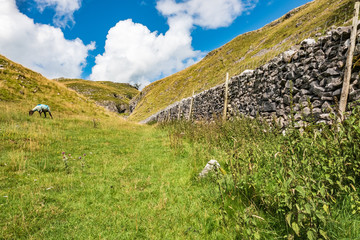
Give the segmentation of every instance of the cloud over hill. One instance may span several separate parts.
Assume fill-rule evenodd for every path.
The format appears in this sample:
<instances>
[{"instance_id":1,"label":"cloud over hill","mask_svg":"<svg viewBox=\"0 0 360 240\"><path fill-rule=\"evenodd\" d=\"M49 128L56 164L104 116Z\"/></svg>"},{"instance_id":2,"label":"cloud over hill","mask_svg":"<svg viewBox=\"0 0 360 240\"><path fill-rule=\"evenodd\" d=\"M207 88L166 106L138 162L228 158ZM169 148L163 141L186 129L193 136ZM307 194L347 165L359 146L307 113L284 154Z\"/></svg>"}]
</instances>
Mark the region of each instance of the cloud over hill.
<instances>
[{"instance_id":1,"label":"cloud over hill","mask_svg":"<svg viewBox=\"0 0 360 240\"><path fill-rule=\"evenodd\" d=\"M152 32L145 26L139 23L135 23L130 19L120 21L112 28L108 31L104 54L96 56L96 64L93 68L90 78L94 80L109 80L121 82L138 83L144 86L152 81L179 71L199 60L204 56L203 52L197 51L192 48L192 42L191 31L196 26L213 29L230 25L236 17L255 6L256 1L229 0L188 0L179 3L173 0L158 0L156 7L160 14L166 17L169 29L165 34L159 34L156 32Z\"/></svg>"},{"instance_id":2,"label":"cloud over hill","mask_svg":"<svg viewBox=\"0 0 360 240\"><path fill-rule=\"evenodd\" d=\"M32 19L21 13L18 9L14 0L0 0L0 53L50 78L61 77L71 77L73 78L80 77L82 73L82 69L86 63L86 58L88 55L88 51L94 49L95 43L86 45L78 38L71 40L66 40L61 29L48 25L35 23Z\"/></svg>"}]
</instances>

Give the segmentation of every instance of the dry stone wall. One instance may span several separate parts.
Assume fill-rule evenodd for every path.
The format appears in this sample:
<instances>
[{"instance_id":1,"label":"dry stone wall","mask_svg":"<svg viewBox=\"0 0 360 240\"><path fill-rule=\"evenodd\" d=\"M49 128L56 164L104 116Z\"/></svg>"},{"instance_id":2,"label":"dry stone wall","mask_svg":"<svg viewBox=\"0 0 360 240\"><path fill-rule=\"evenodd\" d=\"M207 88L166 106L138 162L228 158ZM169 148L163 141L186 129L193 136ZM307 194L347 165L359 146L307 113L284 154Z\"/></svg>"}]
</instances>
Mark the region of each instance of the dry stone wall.
<instances>
[{"instance_id":1,"label":"dry stone wall","mask_svg":"<svg viewBox=\"0 0 360 240\"><path fill-rule=\"evenodd\" d=\"M326 36L319 37L317 41L313 39L306 39L299 45L269 61L264 65L254 70L247 70L237 76L232 77L229 82L228 116L242 115L254 117L258 115L268 119L277 119L282 126L288 124L291 108L295 113L295 120L300 121L310 117L318 122L328 123L330 119L330 113L336 111L336 99L340 99L342 84L345 68L346 58L350 42L351 27L343 27L329 31ZM225 86L222 84L193 96L192 119L210 121L222 115L224 106L224 96ZM189 118L191 96L171 105L148 118L142 122L161 121L172 119ZM351 78L349 102L353 103L360 98L359 70L355 66ZM360 55L360 36L358 36L355 55Z\"/></svg>"}]
</instances>

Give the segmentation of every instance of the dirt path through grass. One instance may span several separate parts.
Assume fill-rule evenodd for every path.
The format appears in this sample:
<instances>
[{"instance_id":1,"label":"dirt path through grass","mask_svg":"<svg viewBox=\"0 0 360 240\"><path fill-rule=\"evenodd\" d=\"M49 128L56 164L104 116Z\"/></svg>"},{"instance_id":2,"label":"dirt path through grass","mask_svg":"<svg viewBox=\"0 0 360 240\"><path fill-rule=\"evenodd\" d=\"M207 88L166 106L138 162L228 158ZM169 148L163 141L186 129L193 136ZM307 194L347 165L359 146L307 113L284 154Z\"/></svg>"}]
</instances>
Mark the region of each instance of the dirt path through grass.
<instances>
[{"instance_id":1,"label":"dirt path through grass","mask_svg":"<svg viewBox=\"0 0 360 240\"><path fill-rule=\"evenodd\" d=\"M153 127L134 125L121 122L104 120L96 129L90 120L80 120L58 119L50 121L37 118L29 119L20 117L14 120L2 119L0 137L3 144L0 148L0 214L1 238L60 239L181 239L185 238L200 239L204 236L215 237L226 237L219 227L218 196L216 185L199 182L193 179L195 173L191 148L176 154L169 146L167 133Z\"/></svg>"}]
</instances>

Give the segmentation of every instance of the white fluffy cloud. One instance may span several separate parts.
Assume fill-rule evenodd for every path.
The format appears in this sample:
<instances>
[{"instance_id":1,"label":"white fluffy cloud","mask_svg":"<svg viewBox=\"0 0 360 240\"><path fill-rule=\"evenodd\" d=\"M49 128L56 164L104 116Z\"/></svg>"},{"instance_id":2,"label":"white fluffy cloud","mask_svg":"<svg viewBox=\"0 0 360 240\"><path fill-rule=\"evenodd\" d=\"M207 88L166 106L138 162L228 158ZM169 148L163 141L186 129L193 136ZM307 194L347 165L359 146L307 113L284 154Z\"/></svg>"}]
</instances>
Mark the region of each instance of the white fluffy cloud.
<instances>
[{"instance_id":1,"label":"white fluffy cloud","mask_svg":"<svg viewBox=\"0 0 360 240\"><path fill-rule=\"evenodd\" d=\"M216 29L216 28L229 26L236 18L244 12L249 10L253 8L259 0L190 0L186 0L178 3L174 0L158 0L157 5L157 10L163 15L171 19L175 17L187 16L192 18L193 24L207 29Z\"/></svg>"},{"instance_id":2,"label":"white fluffy cloud","mask_svg":"<svg viewBox=\"0 0 360 240\"><path fill-rule=\"evenodd\" d=\"M81 6L81 0L33 0L36 2L39 9L41 11L48 7L54 8L56 13L53 20L56 27L63 27L67 26L68 22L74 23L73 13L78 10Z\"/></svg>"},{"instance_id":3,"label":"white fluffy cloud","mask_svg":"<svg viewBox=\"0 0 360 240\"><path fill-rule=\"evenodd\" d=\"M134 23L129 19L127 20L118 22L117 25L110 29L107 38L105 49L105 54L96 56L96 64L93 68L92 74L90 78L96 80L109 80L118 82L141 83L143 87L153 79L161 75L168 75L193 63L201 54L195 51L191 47L191 37L183 30L184 26L177 26L176 29L170 29L165 35L152 32L144 25ZM186 25L185 22L180 25Z\"/></svg>"},{"instance_id":4,"label":"white fluffy cloud","mask_svg":"<svg viewBox=\"0 0 360 240\"><path fill-rule=\"evenodd\" d=\"M203 57L204 53L194 50L191 45L192 41L191 34L191 30L195 25L200 27L213 29L230 25L238 15L248 10L255 4L257 0L186 0L178 3L174 0L159 0L156 7L159 12L168 19L169 30L164 34L159 34L156 32L152 32L145 26L134 22L130 19L118 22L108 33L104 53L96 57L96 64L93 68L90 78L94 80L106 80L120 82L139 83L143 86L159 78L166 76L183 69Z\"/></svg>"},{"instance_id":5,"label":"white fluffy cloud","mask_svg":"<svg viewBox=\"0 0 360 240\"><path fill-rule=\"evenodd\" d=\"M69 40L65 39L61 29L46 25L40 24L35 24L33 20L18 11L15 0L0 0L0 54L4 55L12 60L41 73L47 77L51 78L60 77L81 77L82 69L86 64L86 59L89 50L95 49L95 42L85 46L81 39Z\"/></svg>"},{"instance_id":6,"label":"white fluffy cloud","mask_svg":"<svg viewBox=\"0 0 360 240\"><path fill-rule=\"evenodd\" d=\"M235 18L243 11L245 10L245 5L239 0L206 0L208 1L200 0L190 0L178 3L174 0L160 0L157 4L157 9L165 16L171 18L175 16L190 16L192 19L194 24L206 28L210 28L215 29L215 28L227 26L232 23Z\"/></svg>"}]
</instances>

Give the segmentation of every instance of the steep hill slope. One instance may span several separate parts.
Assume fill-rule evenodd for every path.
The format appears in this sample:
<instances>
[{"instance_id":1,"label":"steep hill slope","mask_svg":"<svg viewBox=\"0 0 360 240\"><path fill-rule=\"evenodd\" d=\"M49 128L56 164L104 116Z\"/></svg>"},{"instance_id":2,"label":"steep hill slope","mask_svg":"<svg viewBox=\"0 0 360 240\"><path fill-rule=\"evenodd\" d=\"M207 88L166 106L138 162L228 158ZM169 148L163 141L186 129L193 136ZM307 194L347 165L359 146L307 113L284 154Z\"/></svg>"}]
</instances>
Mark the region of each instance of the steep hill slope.
<instances>
[{"instance_id":1,"label":"steep hill slope","mask_svg":"<svg viewBox=\"0 0 360 240\"><path fill-rule=\"evenodd\" d=\"M117 83L106 81L101 81L97 82L80 79L65 79L61 78L56 80L64 84L69 88L74 90L79 93L95 101L97 105L102 106L113 112L123 113L128 112L129 108L129 101L140 92L137 89L129 84L121 83Z\"/></svg>"},{"instance_id":2,"label":"steep hill slope","mask_svg":"<svg viewBox=\"0 0 360 240\"><path fill-rule=\"evenodd\" d=\"M100 115L107 115L103 108L96 106L93 101L90 100L72 90L67 89L64 85L55 81L47 79L40 74L26 68L21 65L13 62L0 54L0 103L1 107L11 108L15 111L20 111L27 115L26 111L31 109L38 104L43 103L50 106L54 117L59 117L59 115L81 115L90 117ZM39 115L33 115L37 117Z\"/></svg>"},{"instance_id":3,"label":"steep hill slope","mask_svg":"<svg viewBox=\"0 0 360 240\"><path fill-rule=\"evenodd\" d=\"M143 120L169 105L183 98L191 96L193 91L197 93L210 88L224 82L226 72L229 72L230 76L239 74L246 69L252 69L263 64L280 53L299 43L304 39L315 36L318 33L323 33L333 25L338 26L348 25L353 13L354 0L316 0L293 10L279 19L269 24L258 30L243 34L237 37L227 44L211 52L203 59L198 63L168 77L155 82L147 86L131 103L131 108L135 108L130 117L133 120Z\"/></svg>"}]
</instances>

